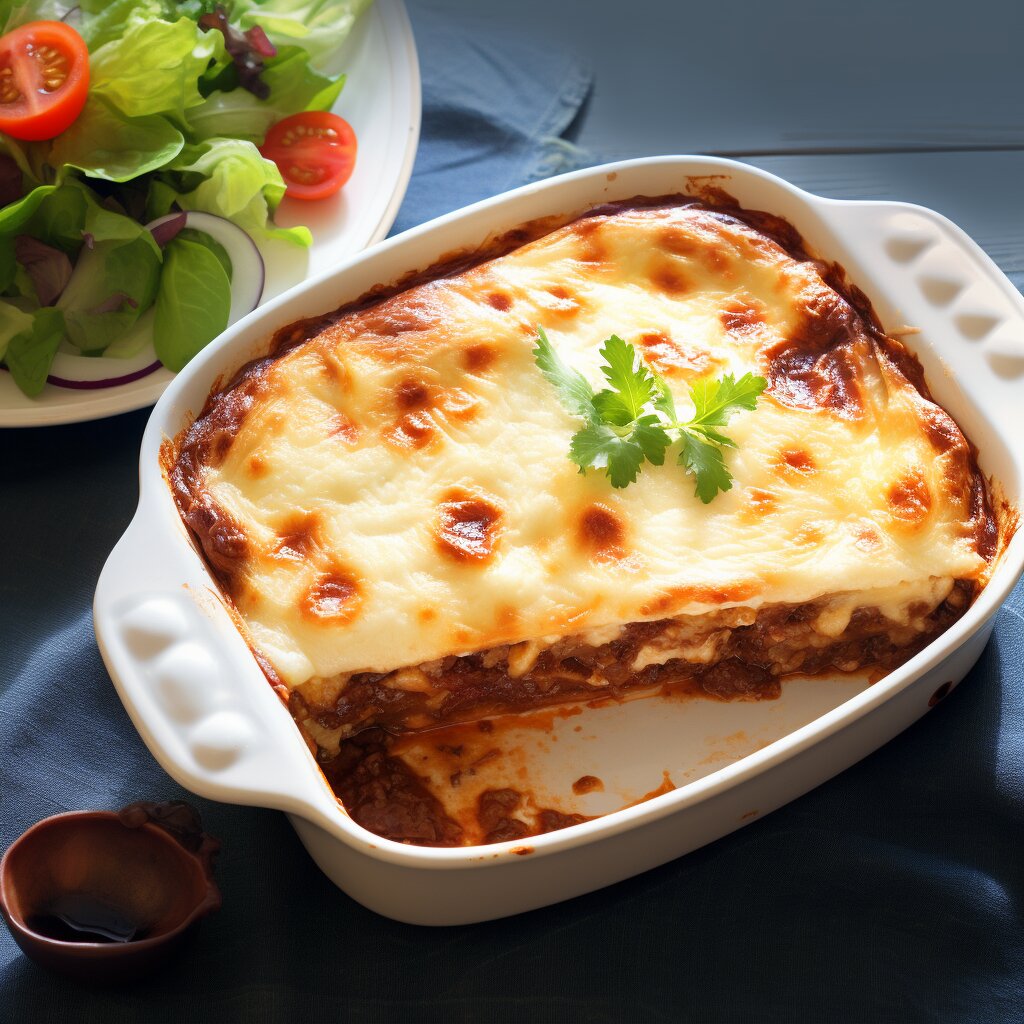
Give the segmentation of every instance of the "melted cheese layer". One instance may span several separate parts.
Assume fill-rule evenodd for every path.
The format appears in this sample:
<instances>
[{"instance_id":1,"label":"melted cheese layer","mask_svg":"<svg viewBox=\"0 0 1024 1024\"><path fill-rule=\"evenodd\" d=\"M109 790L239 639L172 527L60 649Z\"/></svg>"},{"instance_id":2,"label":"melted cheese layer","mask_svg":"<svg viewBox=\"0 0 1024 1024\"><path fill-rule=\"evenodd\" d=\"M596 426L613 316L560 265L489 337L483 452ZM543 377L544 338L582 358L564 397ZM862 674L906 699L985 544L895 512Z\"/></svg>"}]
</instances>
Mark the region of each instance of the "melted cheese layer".
<instances>
[{"instance_id":1,"label":"melted cheese layer","mask_svg":"<svg viewBox=\"0 0 1024 1024\"><path fill-rule=\"evenodd\" d=\"M823 264L787 252L773 238L726 211L683 202L616 209L575 221L494 260L420 285L339 320L249 375L248 403L227 445L208 445L186 487L176 477L179 505L226 585L256 645L289 687L354 672L383 673L453 655L676 615L696 615L729 607L808 602L839 591L853 595L822 629L841 632L850 608L930 590L936 580L981 580L988 565L979 544L978 481L968 445L954 422L911 382L913 362L898 343L880 336L823 277ZM617 491L596 471L581 476L566 454L579 421L565 411L531 355L540 325L564 358L600 388L599 346L612 332L632 343L671 385L682 417L689 415L688 384L703 376L753 371L772 382L754 412L737 414L727 430L739 447L725 453L735 486L704 506L671 451L663 467L645 466L637 483Z\"/></svg>"}]
</instances>

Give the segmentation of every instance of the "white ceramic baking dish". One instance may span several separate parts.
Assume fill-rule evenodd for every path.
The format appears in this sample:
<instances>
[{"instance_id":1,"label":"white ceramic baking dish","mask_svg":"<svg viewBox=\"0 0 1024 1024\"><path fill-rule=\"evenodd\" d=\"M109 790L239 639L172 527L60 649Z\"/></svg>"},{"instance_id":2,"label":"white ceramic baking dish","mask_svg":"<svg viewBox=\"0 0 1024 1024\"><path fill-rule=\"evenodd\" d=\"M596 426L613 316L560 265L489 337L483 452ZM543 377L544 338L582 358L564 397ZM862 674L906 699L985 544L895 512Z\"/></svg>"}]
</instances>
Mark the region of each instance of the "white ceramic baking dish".
<instances>
[{"instance_id":1,"label":"white ceramic baking dish","mask_svg":"<svg viewBox=\"0 0 1024 1024\"><path fill-rule=\"evenodd\" d=\"M995 613L1019 577L1024 563L1024 532L1011 541L988 587L964 617L927 649L873 687L839 679L787 684L781 701L722 705L696 700L657 708L648 701L583 712L573 743L538 745L525 753L536 779L561 772L571 779L590 769L607 783L603 800L618 807L654 789L668 772L678 789L562 831L494 846L448 849L411 847L384 840L353 823L339 806L285 709L272 691L226 611L205 565L190 542L161 473L159 449L199 412L213 383L262 351L276 328L336 306L536 217L572 214L605 201L685 191L691 177L710 176L744 205L777 213L794 224L815 252L840 262L872 301L887 330L913 324L921 332L910 339L938 401L951 411L978 448L981 467L1019 508L1024 476L1024 301L992 262L962 231L933 211L899 203L834 201L809 195L771 175L736 162L698 157L662 157L592 168L511 191L387 240L258 309L198 356L173 382L152 413L141 449L141 504L102 572L95 597L95 628L105 663L139 732L161 765L186 788L211 799L283 809L319 867L352 897L382 914L417 924L456 924L500 917L569 898L664 863L769 812L841 771L903 730L968 673L989 637Z\"/></svg>"}]
</instances>

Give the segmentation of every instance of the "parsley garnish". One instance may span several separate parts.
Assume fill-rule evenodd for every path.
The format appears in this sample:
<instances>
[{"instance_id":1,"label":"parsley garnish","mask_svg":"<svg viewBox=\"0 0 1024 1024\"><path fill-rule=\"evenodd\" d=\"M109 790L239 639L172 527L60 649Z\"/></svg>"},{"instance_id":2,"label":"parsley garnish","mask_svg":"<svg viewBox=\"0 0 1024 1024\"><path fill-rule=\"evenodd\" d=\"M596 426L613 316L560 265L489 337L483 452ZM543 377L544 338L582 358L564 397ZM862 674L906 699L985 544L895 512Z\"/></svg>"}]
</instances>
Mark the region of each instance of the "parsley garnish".
<instances>
[{"instance_id":1,"label":"parsley garnish","mask_svg":"<svg viewBox=\"0 0 1024 1024\"><path fill-rule=\"evenodd\" d=\"M733 440L719 431L738 410L753 410L768 381L748 372L737 381L732 373L715 380L708 378L695 382L689 390L695 413L689 420L679 421L672 394L663 379L646 365L633 346L614 334L603 342L600 353L604 361L601 369L610 387L596 393L584 376L563 362L542 329L538 328L537 348L532 351L541 373L555 388L565 409L587 421L571 438L568 457L585 473L588 469L602 469L614 488L623 488L636 480L645 461L663 466L667 449L676 441L682 442L676 462L696 478L696 496L707 505L719 492L731 489L733 479L725 464L721 447L737 447Z\"/></svg>"}]
</instances>

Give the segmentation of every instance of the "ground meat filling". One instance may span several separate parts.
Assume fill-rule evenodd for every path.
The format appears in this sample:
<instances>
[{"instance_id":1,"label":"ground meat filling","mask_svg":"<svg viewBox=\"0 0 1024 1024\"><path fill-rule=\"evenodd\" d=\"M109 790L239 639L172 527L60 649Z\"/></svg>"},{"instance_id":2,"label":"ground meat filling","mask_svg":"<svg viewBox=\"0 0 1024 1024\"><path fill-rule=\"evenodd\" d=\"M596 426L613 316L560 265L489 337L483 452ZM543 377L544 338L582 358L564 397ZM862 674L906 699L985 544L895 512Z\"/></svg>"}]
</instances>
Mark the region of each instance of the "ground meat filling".
<instances>
[{"instance_id":1,"label":"ground meat filling","mask_svg":"<svg viewBox=\"0 0 1024 1024\"><path fill-rule=\"evenodd\" d=\"M780 680L787 675L872 669L884 674L904 662L957 620L971 603L972 584L959 581L937 607L910 607L906 625L889 619L874 608L857 608L838 636L823 632L818 624L823 603L728 609L711 616L691 616L628 624L610 642L589 645L580 637L567 637L524 656L523 645L505 646L383 674L357 673L347 678L333 707L310 707L299 689L291 695L291 713L320 747L321 756L333 756L341 739L377 725L391 732L416 730L563 703L601 698L619 699L635 693L663 689L690 691L721 700L775 698L780 693Z\"/></svg>"}]
</instances>

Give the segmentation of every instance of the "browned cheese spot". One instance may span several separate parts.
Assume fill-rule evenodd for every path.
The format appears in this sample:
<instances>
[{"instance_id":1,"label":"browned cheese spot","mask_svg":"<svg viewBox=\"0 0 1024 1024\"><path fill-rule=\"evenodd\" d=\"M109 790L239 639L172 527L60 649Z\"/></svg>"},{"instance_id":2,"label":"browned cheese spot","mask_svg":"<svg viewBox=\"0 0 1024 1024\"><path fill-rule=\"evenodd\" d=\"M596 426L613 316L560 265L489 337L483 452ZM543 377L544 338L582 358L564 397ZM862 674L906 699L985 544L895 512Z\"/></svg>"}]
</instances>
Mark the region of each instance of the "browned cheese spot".
<instances>
[{"instance_id":1,"label":"browned cheese spot","mask_svg":"<svg viewBox=\"0 0 1024 1024\"><path fill-rule=\"evenodd\" d=\"M710 374L715 367L723 364L708 351L678 340L659 332L651 332L641 336L640 343L645 360L664 376L694 375L701 376Z\"/></svg>"},{"instance_id":2,"label":"browned cheese spot","mask_svg":"<svg viewBox=\"0 0 1024 1024\"><path fill-rule=\"evenodd\" d=\"M687 293L690 289L690 285L686 278L671 261L662 257L655 257L651 262L648 277L654 288L666 295L677 298Z\"/></svg>"},{"instance_id":3,"label":"browned cheese spot","mask_svg":"<svg viewBox=\"0 0 1024 1024\"><path fill-rule=\"evenodd\" d=\"M932 499L927 482L919 469L913 468L905 473L889 488L887 499L891 515L899 521L915 526L921 524L927 517L931 509Z\"/></svg>"},{"instance_id":4,"label":"browned cheese spot","mask_svg":"<svg viewBox=\"0 0 1024 1024\"><path fill-rule=\"evenodd\" d=\"M571 319L579 314L584 305L579 296L573 294L565 287L558 285L546 288L547 297L538 296L538 305L542 307L546 316L564 319Z\"/></svg>"},{"instance_id":5,"label":"browned cheese spot","mask_svg":"<svg viewBox=\"0 0 1024 1024\"><path fill-rule=\"evenodd\" d=\"M300 605L303 616L314 622L324 622L341 625L350 621L358 614L362 599L358 580L350 573L339 568L331 572L319 574L314 582L303 595Z\"/></svg>"},{"instance_id":6,"label":"browned cheese spot","mask_svg":"<svg viewBox=\"0 0 1024 1024\"><path fill-rule=\"evenodd\" d=\"M792 480L813 475L819 469L811 453L803 449L781 449L774 460L774 465L782 477Z\"/></svg>"},{"instance_id":7,"label":"browned cheese spot","mask_svg":"<svg viewBox=\"0 0 1024 1024\"><path fill-rule=\"evenodd\" d=\"M422 412L415 412L404 415L383 434L385 441L394 447L403 450L413 449L417 450L425 448L434 438L437 433L436 428L429 414Z\"/></svg>"},{"instance_id":8,"label":"browned cheese spot","mask_svg":"<svg viewBox=\"0 0 1024 1024\"><path fill-rule=\"evenodd\" d=\"M383 434L385 441L394 447L404 450L418 450L427 446L433 439L436 433L436 426L429 412L432 402L431 388L423 381L409 377L399 382L393 391L394 403L400 412L398 419Z\"/></svg>"},{"instance_id":9,"label":"browned cheese spot","mask_svg":"<svg viewBox=\"0 0 1024 1024\"><path fill-rule=\"evenodd\" d=\"M496 623L499 628L509 628L515 626L519 621L521 617L519 609L511 605L503 605L498 608L496 615Z\"/></svg>"},{"instance_id":10,"label":"browned cheese spot","mask_svg":"<svg viewBox=\"0 0 1024 1024\"><path fill-rule=\"evenodd\" d=\"M227 431L220 431L214 436L211 447L214 464L222 464L225 460L230 449L234 441L234 434Z\"/></svg>"},{"instance_id":11,"label":"browned cheese spot","mask_svg":"<svg viewBox=\"0 0 1024 1024\"><path fill-rule=\"evenodd\" d=\"M665 614L694 603L713 605L747 601L761 592L763 588L762 580L742 580L720 588L706 585L700 585L672 588L653 601L641 606L641 613L646 616Z\"/></svg>"},{"instance_id":12,"label":"browned cheese spot","mask_svg":"<svg viewBox=\"0 0 1024 1024\"><path fill-rule=\"evenodd\" d=\"M599 562L617 561L626 555L626 525L621 514L601 503L596 503L584 509L577 522L577 539L581 548L592 555Z\"/></svg>"},{"instance_id":13,"label":"browned cheese spot","mask_svg":"<svg viewBox=\"0 0 1024 1024\"><path fill-rule=\"evenodd\" d=\"M487 294L487 301L490 306L499 311L504 312L508 311L512 305L512 298L507 293L495 291Z\"/></svg>"},{"instance_id":14,"label":"browned cheese spot","mask_svg":"<svg viewBox=\"0 0 1024 1024\"><path fill-rule=\"evenodd\" d=\"M384 432L384 440L398 449L423 449L439 434L434 413L440 413L449 418L465 421L472 419L478 412L480 403L477 397L460 388L445 388L408 377L399 383L394 390L395 404L402 413L394 424Z\"/></svg>"},{"instance_id":15,"label":"browned cheese spot","mask_svg":"<svg viewBox=\"0 0 1024 1024\"><path fill-rule=\"evenodd\" d=\"M478 398L470 393L460 388L451 388L441 390L438 396L438 408L449 417L460 420L467 421L475 417L479 410L480 403Z\"/></svg>"},{"instance_id":16,"label":"browned cheese spot","mask_svg":"<svg viewBox=\"0 0 1024 1024\"><path fill-rule=\"evenodd\" d=\"M356 425L345 413L338 412L331 418L328 432L328 436L338 438L350 446L354 446L358 440L358 429Z\"/></svg>"},{"instance_id":17,"label":"browned cheese spot","mask_svg":"<svg viewBox=\"0 0 1024 1024\"><path fill-rule=\"evenodd\" d=\"M437 611L433 608L423 608L419 610L418 615L419 620L424 623L428 623L437 619L438 615Z\"/></svg>"},{"instance_id":18,"label":"browned cheese spot","mask_svg":"<svg viewBox=\"0 0 1024 1024\"><path fill-rule=\"evenodd\" d=\"M579 244L576 251L576 257L580 262L597 265L602 264L608 260L608 249L598 235L602 223L598 220L582 220L571 226L572 230L579 240Z\"/></svg>"},{"instance_id":19,"label":"browned cheese spot","mask_svg":"<svg viewBox=\"0 0 1024 1024\"><path fill-rule=\"evenodd\" d=\"M844 418L855 419L863 416L864 400L858 379L862 366L874 357L871 340L853 309L835 292L822 290L804 299L801 322L791 338L772 346L765 351L769 391L776 400L786 406L807 409L824 408Z\"/></svg>"},{"instance_id":20,"label":"browned cheese spot","mask_svg":"<svg viewBox=\"0 0 1024 1024\"><path fill-rule=\"evenodd\" d=\"M704 247L692 233L676 225L672 225L661 229L656 236L656 245L666 252L689 259L701 257Z\"/></svg>"},{"instance_id":21,"label":"browned cheese spot","mask_svg":"<svg viewBox=\"0 0 1024 1024\"><path fill-rule=\"evenodd\" d=\"M492 346L481 343L469 347L463 351L463 365L466 370L472 373L480 373L490 368L498 358L496 349Z\"/></svg>"},{"instance_id":22,"label":"browned cheese spot","mask_svg":"<svg viewBox=\"0 0 1024 1024\"><path fill-rule=\"evenodd\" d=\"M854 529L854 534L855 538L854 545L862 551L869 553L877 551L882 545L881 540L876 529L870 523L860 523Z\"/></svg>"},{"instance_id":23,"label":"browned cheese spot","mask_svg":"<svg viewBox=\"0 0 1024 1024\"><path fill-rule=\"evenodd\" d=\"M502 511L494 502L483 496L457 487L447 492L439 504L434 527L435 539L442 553L460 562L481 564L492 558L501 528Z\"/></svg>"},{"instance_id":24,"label":"browned cheese spot","mask_svg":"<svg viewBox=\"0 0 1024 1024\"><path fill-rule=\"evenodd\" d=\"M765 325L765 309L764 304L752 297L745 296L732 299L720 310L720 320L725 330L732 334L742 336L758 333Z\"/></svg>"},{"instance_id":25,"label":"browned cheese spot","mask_svg":"<svg viewBox=\"0 0 1024 1024\"><path fill-rule=\"evenodd\" d=\"M825 538L824 532L818 524L812 523L804 523L797 532L793 538L793 543L799 547L818 546Z\"/></svg>"},{"instance_id":26,"label":"browned cheese spot","mask_svg":"<svg viewBox=\"0 0 1024 1024\"><path fill-rule=\"evenodd\" d=\"M955 450L959 450L967 454L968 446L959 428L955 422L945 411L938 407L927 403L920 408L920 421L924 432L928 438L933 448L940 454Z\"/></svg>"},{"instance_id":27,"label":"browned cheese spot","mask_svg":"<svg viewBox=\"0 0 1024 1024\"><path fill-rule=\"evenodd\" d=\"M262 602L262 596L259 590L239 574L232 579L231 592L232 601L237 609L244 614L249 614L257 612Z\"/></svg>"},{"instance_id":28,"label":"browned cheese spot","mask_svg":"<svg viewBox=\"0 0 1024 1024\"><path fill-rule=\"evenodd\" d=\"M429 330L435 323L436 310L432 306L429 289L420 294L404 293L387 300L359 315L363 332L385 338L393 338L408 333Z\"/></svg>"},{"instance_id":29,"label":"browned cheese spot","mask_svg":"<svg viewBox=\"0 0 1024 1024\"><path fill-rule=\"evenodd\" d=\"M665 228L659 234L656 241L661 250L691 261L699 261L711 274L727 279L734 277L729 259L723 248L726 244L721 226L711 222L706 222L699 225L672 225Z\"/></svg>"},{"instance_id":30,"label":"browned cheese spot","mask_svg":"<svg viewBox=\"0 0 1024 1024\"><path fill-rule=\"evenodd\" d=\"M321 524L320 515L315 512L300 512L290 513L275 530L276 540L273 549L273 554L278 557L296 560L307 560L319 547L318 537Z\"/></svg>"},{"instance_id":31,"label":"browned cheese spot","mask_svg":"<svg viewBox=\"0 0 1024 1024\"><path fill-rule=\"evenodd\" d=\"M247 468L250 476L257 479L264 477L269 473L269 466L266 457L260 452L251 454L247 462Z\"/></svg>"},{"instance_id":32,"label":"browned cheese spot","mask_svg":"<svg viewBox=\"0 0 1024 1024\"><path fill-rule=\"evenodd\" d=\"M220 576L229 593L233 593L240 576L237 570L237 563L249 557L249 539L243 528L230 517L213 499L208 492L201 490L190 508L184 513L187 524L200 536L205 554Z\"/></svg>"},{"instance_id":33,"label":"browned cheese spot","mask_svg":"<svg viewBox=\"0 0 1024 1024\"><path fill-rule=\"evenodd\" d=\"M430 390L426 384L413 378L407 378L399 383L395 389L395 398L398 408L402 410L417 410L427 408L430 403Z\"/></svg>"},{"instance_id":34,"label":"browned cheese spot","mask_svg":"<svg viewBox=\"0 0 1024 1024\"><path fill-rule=\"evenodd\" d=\"M778 499L774 493L757 488L750 488L747 493L747 503L745 507L745 517L751 519L757 519L765 517L775 512L778 506Z\"/></svg>"}]
</instances>

